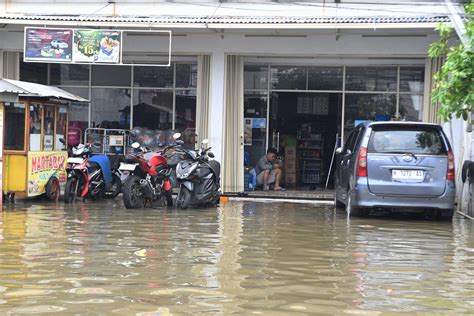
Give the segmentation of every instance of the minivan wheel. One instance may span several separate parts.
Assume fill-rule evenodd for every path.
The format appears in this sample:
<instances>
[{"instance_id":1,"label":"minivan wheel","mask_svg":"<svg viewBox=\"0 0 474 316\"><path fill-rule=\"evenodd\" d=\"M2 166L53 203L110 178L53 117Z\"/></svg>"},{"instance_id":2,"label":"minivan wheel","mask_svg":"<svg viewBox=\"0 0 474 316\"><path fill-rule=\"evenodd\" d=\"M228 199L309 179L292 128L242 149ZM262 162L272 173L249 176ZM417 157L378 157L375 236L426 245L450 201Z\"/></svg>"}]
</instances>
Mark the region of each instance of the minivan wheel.
<instances>
[{"instance_id":1,"label":"minivan wheel","mask_svg":"<svg viewBox=\"0 0 474 316\"><path fill-rule=\"evenodd\" d=\"M336 209L344 207L344 204L340 202L337 198L337 188L334 193L334 205Z\"/></svg>"},{"instance_id":2,"label":"minivan wheel","mask_svg":"<svg viewBox=\"0 0 474 316\"><path fill-rule=\"evenodd\" d=\"M345 205L345 209L348 216L359 216L360 214L360 209L356 207L353 206L352 201L351 195L347 191L347 196Z\"/></svg>"},{"instance_id":3,"label":"minivan wheel","mask_svg":"<svg viewBox=\"0 0 474 316\"><path fill-rule=\"evenodd\" d=\"M454 213L454 210L452 209L448 210L435 210L434 216L435 220L441 220L448 221L452 221Z\"/></svg>"}]
</instances>

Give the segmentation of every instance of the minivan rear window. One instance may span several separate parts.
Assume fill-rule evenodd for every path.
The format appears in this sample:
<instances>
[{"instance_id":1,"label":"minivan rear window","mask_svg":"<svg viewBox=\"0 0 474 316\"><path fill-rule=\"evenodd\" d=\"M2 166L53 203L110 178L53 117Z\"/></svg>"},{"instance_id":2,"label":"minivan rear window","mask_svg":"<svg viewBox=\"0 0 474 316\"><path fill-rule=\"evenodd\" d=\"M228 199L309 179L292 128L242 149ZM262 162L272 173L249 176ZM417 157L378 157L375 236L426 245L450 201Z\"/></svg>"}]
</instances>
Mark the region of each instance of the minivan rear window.
<instances>
[{"instance_id":1,"label":"minivan rear window","mask_svg":"<svg viewBox=\"0 0 474 316\"><path fill-rule=\"evenodd\" d=\"M368 151L374 153L408 153L434 155L447 155L447 150L443 140L443 136L439 130L435 128L416 126L402 126L396 125L394 126L382 126L374 127L369 141Z\"/></svg>"}]
</instances>

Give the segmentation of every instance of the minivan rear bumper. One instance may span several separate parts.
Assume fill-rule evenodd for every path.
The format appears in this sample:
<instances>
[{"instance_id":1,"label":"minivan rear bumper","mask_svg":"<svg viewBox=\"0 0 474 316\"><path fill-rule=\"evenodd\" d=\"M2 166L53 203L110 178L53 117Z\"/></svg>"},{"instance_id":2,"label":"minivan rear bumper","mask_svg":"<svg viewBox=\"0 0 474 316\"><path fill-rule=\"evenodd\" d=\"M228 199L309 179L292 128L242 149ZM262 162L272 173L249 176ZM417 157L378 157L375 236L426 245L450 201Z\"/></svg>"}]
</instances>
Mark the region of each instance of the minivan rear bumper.
<instances>
[{"instance_id":1,"label":"minivan rear bumper","mask_svg":"<svg viewBox=\"0 0 474 316\"><path fill-rule=\"evenodd\" d=\"M446 210L450 210L454 209L455 197L456 190L454 185L452 182L447 185L445 191L441 196L435 197L414 197L379 195L371 193L367 184L367 179L359 178L356 188L351 193L352 202L354 207L367 208L395 208L393 209L402 208L409 209L418 208L428 208Z\"/></svg>"}]
</instances>

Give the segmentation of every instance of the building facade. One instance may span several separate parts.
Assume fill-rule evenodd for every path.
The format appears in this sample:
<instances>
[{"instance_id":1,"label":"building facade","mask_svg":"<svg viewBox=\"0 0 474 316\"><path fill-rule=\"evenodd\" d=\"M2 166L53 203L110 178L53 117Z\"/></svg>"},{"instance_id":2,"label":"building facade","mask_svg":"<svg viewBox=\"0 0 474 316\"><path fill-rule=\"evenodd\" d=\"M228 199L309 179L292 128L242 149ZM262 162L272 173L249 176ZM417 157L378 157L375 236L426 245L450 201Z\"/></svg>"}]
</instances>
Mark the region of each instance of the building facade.
<instances>
[{"instance_id":1,"label":"building facade","mask_svg":"<svg viewBox=\"0 0 474 316\"><path fill-rule=\"evenodd\" d=\"M90 103L74 104L69 118L83 128L107 124L123 128L143 127L152 130L176 130L182 132L188 144L208 137L216 157L223 165L223 187L225 192L239 192L243 190L244 163L252 165L270 147L276 147L285 157L285 184L302 188L323 185L330 176L333 151L356 123L366 120L408 120L436 122L437 106L430 103L433 73L440 67L441 61L427 58L428 46L438 38L434 28L440 22L449 22L449 13L441 1L406 1L399 1L309 1L254 1L250 3L235 1L195 1L178 5L170 1L139 2L129 1L92 3L73 1L67 3L45 2L38 4L15 1L6 2L0 14L0 70L4 77L58 86L90 100ZM26 63L22 58L25 26L114 29L142 31L123 35L123 59L131 63L164 64L167 59L168 37L151 35L145 30L172 30L171 67Z\"/></svg>"}]
</instances>

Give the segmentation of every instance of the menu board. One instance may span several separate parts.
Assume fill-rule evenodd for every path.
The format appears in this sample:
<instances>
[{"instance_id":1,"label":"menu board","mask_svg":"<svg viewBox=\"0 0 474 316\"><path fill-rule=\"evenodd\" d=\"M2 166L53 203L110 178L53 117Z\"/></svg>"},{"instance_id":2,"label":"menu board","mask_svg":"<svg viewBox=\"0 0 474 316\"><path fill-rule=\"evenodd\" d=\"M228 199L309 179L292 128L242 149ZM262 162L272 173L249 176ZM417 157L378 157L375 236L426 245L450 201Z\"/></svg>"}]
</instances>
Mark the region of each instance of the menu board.
<instances>
[{"instance_id":1,"label":"menu board","mask_svg":"<svg viewBox=\"0 0 474 316\"><path fill-rule=\"evenodd\" d=\"M68 62L72 62L72 49L73 29L30 28L25 28L25 36L24 59L26 61L45 61Z\"/></svg>"},{"instance_id":2,"label":"menu board","mask_svg":"<svg viewBox=\"0 0 474 316\"><path fill-rule=\"evenodd\" d=\"M74 39L73 62L100 63L119 63L120 59L120 45L121 35L120 31L112 30L74 30Z\"/></svg>"}]
</instances>

